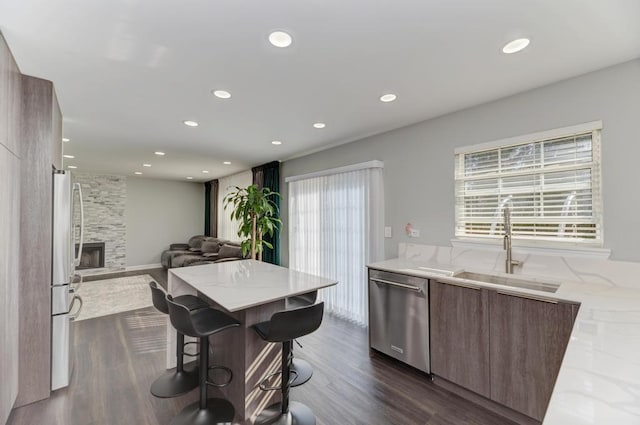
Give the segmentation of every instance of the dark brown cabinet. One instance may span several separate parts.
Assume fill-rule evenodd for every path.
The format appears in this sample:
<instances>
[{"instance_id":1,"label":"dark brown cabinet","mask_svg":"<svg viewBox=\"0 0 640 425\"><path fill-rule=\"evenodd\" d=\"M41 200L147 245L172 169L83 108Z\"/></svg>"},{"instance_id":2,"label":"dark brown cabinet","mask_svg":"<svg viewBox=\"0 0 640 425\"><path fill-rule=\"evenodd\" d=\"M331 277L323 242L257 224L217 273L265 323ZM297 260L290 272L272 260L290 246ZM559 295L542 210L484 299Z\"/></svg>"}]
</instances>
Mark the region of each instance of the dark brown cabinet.
<instances>
[{"instance_id":1,"label":"dark brown cabinet","mask_svg":"<svg viewBox=\"0 0 640 425\"><path fill-rule=\"evenodd\" d=\"M430 285L431 357L431 369L434 375L541 422L545 414L571 332L579 305L532 296L521 296L460 283L443 283L431 280Z\"/></svg>"},{"instance_id":2,"label":"dark brown cabinet","mask_svg":"<svg viewBox=\"0 0 640 425\"><path fill-rule=\"evenodd\" d=\"M574 317L573 312L575 305L567 303L526 298L493 291L490 294L490 339L491 399L533 418L539 420L543 419L572 329Z\"/></svg>"},{"instance_id":3,"label":"dark brown cabinet","mask_svg":"<svg viewBox=\"0 0 640 425\"><path fill-rule=\"evenodd\" d=\"M433 374L489 398L490 394L489 341L489 290L475 287L440 283L432 280L430 286L431 333L431 369Z\"/></svg>"}]
</instances>

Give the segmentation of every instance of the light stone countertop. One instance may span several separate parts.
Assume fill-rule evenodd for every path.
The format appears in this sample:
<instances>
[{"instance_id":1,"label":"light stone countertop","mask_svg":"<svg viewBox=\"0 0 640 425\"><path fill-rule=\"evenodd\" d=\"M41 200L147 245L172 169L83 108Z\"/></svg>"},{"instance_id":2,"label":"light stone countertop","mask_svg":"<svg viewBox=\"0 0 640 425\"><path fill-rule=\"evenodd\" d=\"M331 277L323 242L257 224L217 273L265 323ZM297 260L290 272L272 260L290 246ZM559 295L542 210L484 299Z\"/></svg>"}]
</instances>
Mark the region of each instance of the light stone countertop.
<instances>
[{"instance_id":1,"label":"light stone countertop","mask_svg":"<svg viewBox=\"0 0 640 425\"><path fill-rule=\"evenodd\" d=\"M289 297L314 291L337 284L337 281L296 271L264 262L253 260L241 260L179 268L170 269L169 272L220 305L228 311L233 312L257 306Z\"/></svg>"},{"instance_id":2,"label":"light stone countertop","mask_svg":"<svg viewBox=\"0 0 640 425\"><path fill-rule=\"evenodd\" d=\"M518 255L514 247L514 258L524 260L524 266L512 277L560 283L559 289L554 293L490 284L474 281L477 286L574 302L581 304L546 414L542 425L640 425L640 263L636 263L537 255ZM491 252L476 250L409 244L400 244L399 253L401 258L370 264L374 268L418 276L465 282L471 282L452 276L461 271L476 271L500 275L505 255L499 251Z\"/></svg>"}]
</instances>

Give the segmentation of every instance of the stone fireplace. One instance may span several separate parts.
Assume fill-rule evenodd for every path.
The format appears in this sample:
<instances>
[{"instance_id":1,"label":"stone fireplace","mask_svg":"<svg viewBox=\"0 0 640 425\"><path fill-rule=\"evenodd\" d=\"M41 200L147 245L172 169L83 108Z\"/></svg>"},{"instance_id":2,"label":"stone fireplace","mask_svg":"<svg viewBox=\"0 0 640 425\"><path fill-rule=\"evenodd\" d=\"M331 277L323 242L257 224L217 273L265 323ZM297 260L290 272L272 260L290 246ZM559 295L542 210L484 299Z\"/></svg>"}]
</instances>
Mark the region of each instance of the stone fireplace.
<instances>
[{"instance_id":1,"label":"stone fireplace","mask_svg":"<svg viewBox=\"0 0 640 425\"><path fill-rule=\"evenodd\" d=\"M82 254L82 260L90 263L91 273L98 272L100 268L104 271L114 271L126 269L126 177L122 176L78 173L73 172L74 181L81 184L83 193L84 207L84 248L94 248L92 253ZM102 243L101 265L96 267L98 255L94 246L98 243ZM79 223L79 207L74 210L75 223ZM80 269L86 268L81 264Z\"/></svg>"},{"instance_id":2,"label":"stone fireplace","mask_svg":"<svg viewBox=\"0 0 640 425\"><path fill-rule=\"evenodd\" d=\"M103 268L105 265L105 245L104 241L99 243L84 243L80 257L80 262L76 269L86 269ZM79 244L76 244L75 248L76 256L79 248Z\"/></svg>"}]
</instances>

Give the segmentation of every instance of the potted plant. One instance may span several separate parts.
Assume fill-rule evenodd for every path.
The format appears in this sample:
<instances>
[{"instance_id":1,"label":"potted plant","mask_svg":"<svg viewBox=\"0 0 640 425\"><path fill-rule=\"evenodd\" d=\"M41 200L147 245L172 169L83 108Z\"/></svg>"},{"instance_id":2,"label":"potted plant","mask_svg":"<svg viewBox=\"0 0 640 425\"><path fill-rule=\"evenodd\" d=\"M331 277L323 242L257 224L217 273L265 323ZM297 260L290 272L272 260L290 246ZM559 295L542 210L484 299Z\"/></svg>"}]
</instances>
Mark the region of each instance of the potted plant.
<instances>
[{"instance_id":1,"label":"potted plant","mask_svg":"<svg viewBox=\"0 0 640 425\"><path fill-rule=\"evenodd\" d=\"M268 188L259 189L257 185L253 184L245 188L236 187L234 192L229 193L224 199L225 211L229 205L233 207L231 218L240 222L240 227L238 233L240 237L245 238L241 243L243 254L251 253L251 259L262 260L263 247L273 248L273 245L262 239L266 234L273 236L275 230L281 224L281 220L277 217L278 211L274 198L281 197L279 193L272 191Z\"/></svg>"}]
</instances>

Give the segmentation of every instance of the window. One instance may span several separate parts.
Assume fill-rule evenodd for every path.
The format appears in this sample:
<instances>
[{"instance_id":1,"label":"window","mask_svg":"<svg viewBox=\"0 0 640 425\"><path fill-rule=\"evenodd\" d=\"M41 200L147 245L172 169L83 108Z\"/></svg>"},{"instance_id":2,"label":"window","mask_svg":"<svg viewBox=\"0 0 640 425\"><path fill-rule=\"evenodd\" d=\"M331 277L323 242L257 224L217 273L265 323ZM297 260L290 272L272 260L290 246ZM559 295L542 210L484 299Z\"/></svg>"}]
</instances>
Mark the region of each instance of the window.
<instances>
[{"instance_id":1,"label":"window","mask_svg":"<svg viewBox=\"0 0 640 425\"><path fill-rule=\"evenodd\" d=\"M368 316L367 277L366 263L382 260L384 250L383 227L383 210L382 163L377 161L336 169L328 170L323 173L286 178L289 185L289 265L291 269L338 280L338 285L319 291L319 298L325 302L326 311L362 325L366 325Z\"/></svg>"},{"instance_id":2,"label":"window","mask_svg":"<svg viewBox=\"0 0 640 425\"><path fill-rule=\"evenodd\" d=\"M238 235L239 225L239 221L231 220L232 204L225 209L224 199L228 194L237 190L236 187L245 188L252 184L252 172L250 170L225 177L219 179L218 208L218 238L236 241L241 240Z\"/></svg>"},{"instance_id":3,"label":"window","mask_svg":"<svg viewBox=\"0 0 640 425\"><path fill-rule=\"evenodd\" d=\"M602 202L600 178L600 122L596 122L507 140L457 149L455 159L455 193L456 237L493 239L503 237L503 208L508 205L512 211L512 228L514 240L542 241L553 244L566 244L602 247Z\"/></svg>"}]
</instances>

